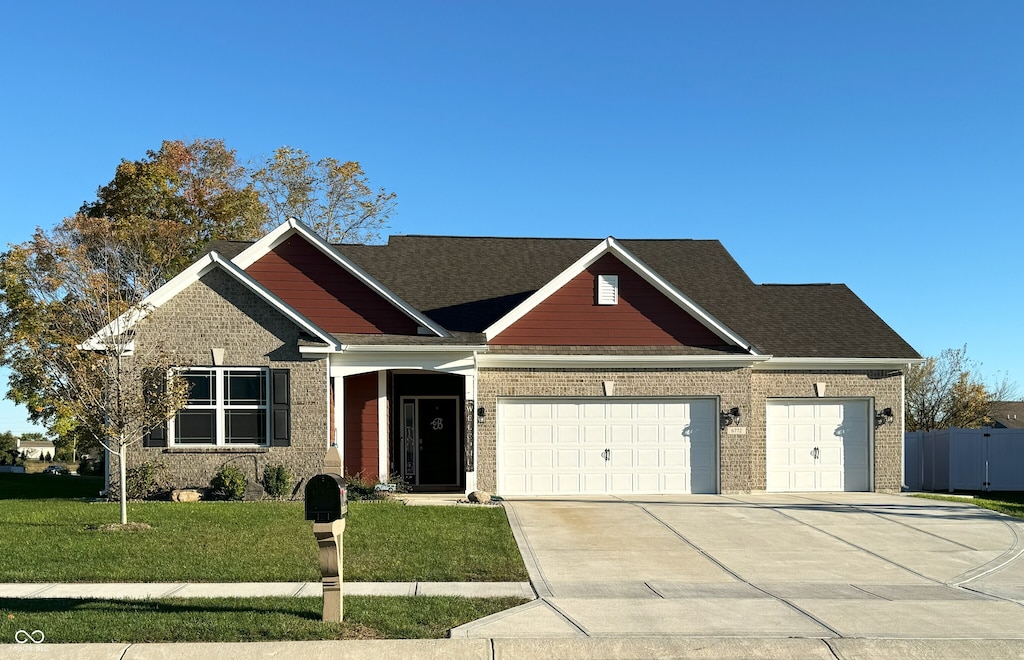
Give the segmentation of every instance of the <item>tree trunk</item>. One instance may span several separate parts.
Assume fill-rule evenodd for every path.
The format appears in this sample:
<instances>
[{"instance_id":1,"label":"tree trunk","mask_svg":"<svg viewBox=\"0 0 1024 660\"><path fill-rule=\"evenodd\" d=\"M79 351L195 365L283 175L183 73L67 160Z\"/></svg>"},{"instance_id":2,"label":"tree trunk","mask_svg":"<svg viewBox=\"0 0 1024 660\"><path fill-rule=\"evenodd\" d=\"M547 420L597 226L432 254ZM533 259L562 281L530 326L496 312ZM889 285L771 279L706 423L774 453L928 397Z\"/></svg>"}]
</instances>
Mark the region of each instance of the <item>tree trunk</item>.
<instances>
[{"instance_id":1,"label":"tree trunk","mask_svg":"<svg viewBox=\"0 0 1024 660\"><path fill-rule=\"evenodd\" d=\"M126 446L123 441L123 438L119 438L118 456L119 460L119 475L120 485L119 489L120 511L120 522L123 526L127 524L127 495L126 472Z\"/></svg>"}]
</instances>

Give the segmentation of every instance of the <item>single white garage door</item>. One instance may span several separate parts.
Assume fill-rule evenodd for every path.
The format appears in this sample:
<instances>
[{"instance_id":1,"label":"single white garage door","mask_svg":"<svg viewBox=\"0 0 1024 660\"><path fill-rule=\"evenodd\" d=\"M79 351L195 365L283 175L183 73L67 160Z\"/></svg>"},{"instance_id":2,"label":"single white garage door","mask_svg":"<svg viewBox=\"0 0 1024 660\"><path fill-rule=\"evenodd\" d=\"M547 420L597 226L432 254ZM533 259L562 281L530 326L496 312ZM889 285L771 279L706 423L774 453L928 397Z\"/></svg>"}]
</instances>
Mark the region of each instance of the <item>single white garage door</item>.
<instances>
[{"instance_id":1,"label":"single white garage door","mask_svg":"<svg viewBox=\"0 0 1024 660\"><path fill-rule=\"evenodd\" d=\"M869 474L869 402L864 400L819 399L812 401L772 401L767 404L767 492L802 491L866 491L870 489Z\"/></svg>"},{"instance_id":2,"label":"single white garage door","mask_svg":"<svg viewBox=\"0 0 1024 660\"><path fill-rule=\"evenodd\" d=\"M649 399L505 399L498 402L498 495L657 494L717 493L716 399Z\"/></svg>"}]
</instances>

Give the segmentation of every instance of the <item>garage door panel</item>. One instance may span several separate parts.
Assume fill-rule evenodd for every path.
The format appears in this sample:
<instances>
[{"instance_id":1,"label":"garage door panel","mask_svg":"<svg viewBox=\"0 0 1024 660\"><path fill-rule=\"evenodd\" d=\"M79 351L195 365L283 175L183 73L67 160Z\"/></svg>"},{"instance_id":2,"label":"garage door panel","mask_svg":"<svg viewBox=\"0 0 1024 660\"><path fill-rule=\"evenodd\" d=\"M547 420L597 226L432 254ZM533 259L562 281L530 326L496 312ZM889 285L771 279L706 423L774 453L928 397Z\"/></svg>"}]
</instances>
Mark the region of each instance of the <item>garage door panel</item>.
<instances>
[{"instance_id":1,"label":"garage door panel","mask_svg":"<svg viewBox=\"0 0 1024 660\"><path fill-rule=\"evenodd\" d=\"M717 407L714 399L633 399L606 401L566 400L549 401L513 400L499 402L499 482L504 494L583 493L688 493L695 487L701 492L717 492L718 465L717 444ZM547 447L551 452L525 453L523 449L538 450Z\"/></svg>"},{"instance_id":2,"label":"garage door panel","mask_svg":"<svg viewBox=\"0 0 1024 660\"><path fill-rule=\"evenodd\" d=\"M657 469L662 465L661 456L661 452L657 447L646 449L638 449L635 453L637 467L642 468L652 468Z\"/></svg>"},{"instance_id":3,"label":"garage door panel","mask_svg":"<svg viewBox=\"0 0 1024 660\"><path fill-rule=\"evenodd\" d=\"M582 465L581 454L581 450L558 450L557 455L557 461L556 466L560 469L579 469Z\"/></svg>"},{"instance_id":4,"label":"garage door panel","mask_svg":"<svg viewBox=\"0 0 1024 660\"><path fill-rule=\"evenodd\" d=\"M870 434L868 401L836 399L827 401L770 401L767 406L766 417L769 421L766 428L767 491L862 491L870 488L869 443Z\"/></svg>"},{"instance_id":5,"label":"garage door panel","mask_svg":"<svg viewBox=\"0 0 1024 660\"><path fill-rule=\"evenodd\" d=\"M672 415L667 411L672 404L667 404L661 405L654 403L635 403L636 414L636 418L642 420L655 420L663 417L669 417ZM682 409L682 405L676 405L675 408Z\"/></svg>"},{"instance_id":6,"label":"garage door panel","mask_svg":"<svg viewBox=\"0 0 1024 660\"><path fill-rule=\"evenodd\" d=\"M553 406L549 403L536 403L525 406L525 419L553 419L555 416Z\"/></svg>"},{"instance_id":7,"label":"garage door panel","mask_svg":"<svg viewBox=\"0 0 1024 660\"><path fill-rule=\"evenodd\" d=\"M509 467L514 468L525 468L527 465L527 451L520 449L507 451L505 455Z\"/></svg>"},{"instance_id":8,"label":"garage door panel","mask_svg":"<svg viewBox=\"0 0 1024 660\"><path fill-rule=\"evenodd\" d=\"M580 442L581 434L581 429L577 426L570 426L560 425L555 428L554 436L556 443L560 445L571 444L577 444Z\"/></svg>"},{"instance_id":9,"label":"garage door panel","mask_svg":"<svg viewBox=\"0 0 1024 660\"><path fill-rule=\"evenodd\" d=\"M601 494L607 492L606 478L606 474L585 474L581 474L581 480L583 484L583 488L582 492L586 494Z\"/></svg>"},{"instance_id":10,"label":"garage door panel","mask_svg":"<svg viewBox=\"0 0 1024 660\"><path fill-rule=\"evenodd\" d=\"M698 494L712 494L717 492L717 480L714 471L707 469L693 469L690 474L690 480L689 489L691 493Z\"/></svg>"},{"instance_id":11,"label":"garage door panel","mask_svg":"<svg viewBox=\"0 0 1024 660\"><path fill-rule=\"evenodd\" d=\"M633 403L616 402L608 404L608 418L613 419L632 419L634 415L634 407Z\"/></svg>"},{"instance_id":12,"label":"garage door panel","mask_svg":"<svg viewBox=\"0 0 1024 660\"><path fill-rule=\"evenodd\" d=\"M635 427L636 439L639 444L658 444L661 440L662 427L655 425L642 424Z\"/></svg>"},{"instance_id":13,"label":"garage door panel","mask_svg":"<svg viewBox=\"0 0 1024 660\"><path fill-rule=\"evenodd\" d=\"M554 466L554 451L549 449L547 450L530 449L528 457L529 463L529 467L534 468L549 468Z\"/></svg>"},{"instance_id":14,"label":"garage door panel","mask_svg":"<svg viewBox=\"0 0 1024 660\"><path fill-rule=\"evenodd\" d=\"M654 473L639 473L636 475L635 492L659 492L662 488L661 475L655 471Z\"/></svg>"},{"instance_id":15,"label":"garage door panel","mask_svg":"<svg viewBox=\"0 0 1024 660\"><path fill-rule=\"evenodd\" d=\"M666 468L677 468L686 467L688 464L687 458L688 452L682 447L661 450L661 465Z\"/></svg>"},{"instance_id":16,"label":"garage door panel","mask_svg":"<svg viewBox=\"0 0 1024 660\"><path fill-rule=\"evenodd\" d=\"M527 437L530 444L550 445L553 432L553 427L546 425L542 426L522 427L516 427L522 430L523 435Z\"/></svg>"},{"instance_id":17,"label":"garage door panel","mask_svg":"<svg viewBox=\"0 0 1024 660\"><path fill-rule=\"evenodd\" d=\"M556 492L559 494L580 492L582 486L580 476L579 474L571 474L561 473L557 475L557 488Z\"/></svg>"},{"instance_id":18,"label":"garage door panel","mask_svg":"<svg viewBox=\"0 0 1024 660\"><path fill-rule=\"evenodd\" d=\"M612 468L617 468L634 467L634 452L628 449L614 449L609 452L609 457L608 462Z\"/></svg>"},{"instance_id":19,"label":"garage door panel","mask_svg":"<svg viewBox=\"0 0 1024 660\"><path fill-rule=\"evenodd\" d=\"M611 445L628 445L633 443L634 434L632 426L621 426L620 425L610 427L610 441Z\"/></svg>"}]
</instances>

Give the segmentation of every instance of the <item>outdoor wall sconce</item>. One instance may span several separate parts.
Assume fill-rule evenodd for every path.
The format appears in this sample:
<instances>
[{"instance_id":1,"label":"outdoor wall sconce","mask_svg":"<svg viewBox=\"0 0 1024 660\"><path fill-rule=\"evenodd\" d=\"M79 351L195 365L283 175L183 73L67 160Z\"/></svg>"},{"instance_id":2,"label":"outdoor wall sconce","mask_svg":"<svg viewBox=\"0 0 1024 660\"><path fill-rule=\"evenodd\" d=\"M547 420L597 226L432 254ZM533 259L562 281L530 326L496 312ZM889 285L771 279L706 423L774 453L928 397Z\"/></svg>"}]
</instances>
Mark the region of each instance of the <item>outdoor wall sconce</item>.
<instances>
[{"instance_id":1,"label":"outdoor wall sconce","mask_svg":"<svg viewBox=\"0 0 1024 660\"><path fill-rule=\"evenodd\" d=\"M477 415L479 419L485 419L487 414L486 412L486 408L484 406L480 406L477 410Z\"/></svg>"},{"instance_id":2,"label":"outdoor wall sconce","mask_svg":"<svg viewBox=\"0 0 1024 660\"><path fill-rule=\"evenodd\" d=\"M740 409L737 407L733 407L726 411L722 411L720 414L720 419L721 429L738 423L741 416Z\"/></svg>"},{"instance_id":3,"label":"outdoor wall sconce","mask_svg":"<svg viewBox=\"0 0 1024 660\"><path fill-rule=\"evenodd\" d=\"M877 428L893 422L894 418L894 413L890 407L887 407L882 410L875 413L875 427Z\"/></svg>"}]
</instances>

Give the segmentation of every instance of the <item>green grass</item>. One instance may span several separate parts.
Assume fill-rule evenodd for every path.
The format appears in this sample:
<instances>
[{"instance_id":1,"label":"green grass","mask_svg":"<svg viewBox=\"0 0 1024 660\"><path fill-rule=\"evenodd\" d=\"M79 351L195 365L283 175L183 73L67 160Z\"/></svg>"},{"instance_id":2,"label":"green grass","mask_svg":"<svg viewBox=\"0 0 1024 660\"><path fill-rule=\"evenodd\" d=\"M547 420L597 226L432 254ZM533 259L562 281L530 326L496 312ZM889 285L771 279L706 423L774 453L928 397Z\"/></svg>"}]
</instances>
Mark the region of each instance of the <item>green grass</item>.
<instances>
[{"instance_id":1,"label":"green grass","mask_svg":"<svg viewBox=\"0 0 1024 660\"><path fill-rule=\"evenodd\" d=\"M251 641L440 638L451 628L526 602L515 598L474 599L450 597L352 597L344 598L345 619L341 624L320 622L322 602L317 598L287 598L171 599L144 601L120 600L111 601L60 599L0 599L0 643L12 643L17 630L42 630L48 643L247 642Z\"/></svg>"},{"instance_id":2,"label":"green grass","mask_svg":"<svg viewBox=\"0 0 1024 660\"><path fill-rule=\"evenodd\" d=\"M1024 519L1024 492L980 492L973 493L971 498L932 494L920 494L914 495L922 498L971 504L1019 518Z\"/></svg>"},{"instance_id":3,"label":"green grass","mask_svg":"<svg viewBox=\"0 0 1024 660\"><path fill-rule=\"evenodd\" d=\"M73 492L84 477L4 474L0 476L0 499L9 497L0 503L0 582L179 582L319 581L320 575L312 533L300 502L205 502L195 503L139 502L129 504L129 521L149 523L151 530L110 532L88 528L118 521L118 504L61 499L33 499L44 486L47 492ZM485 507L407 507L397 503L354 503L350 504L344 543L345 581L524 581L528 578L502 509ZM55 480L50 484L32 479Z\"/></svg>"}]
</instances>

